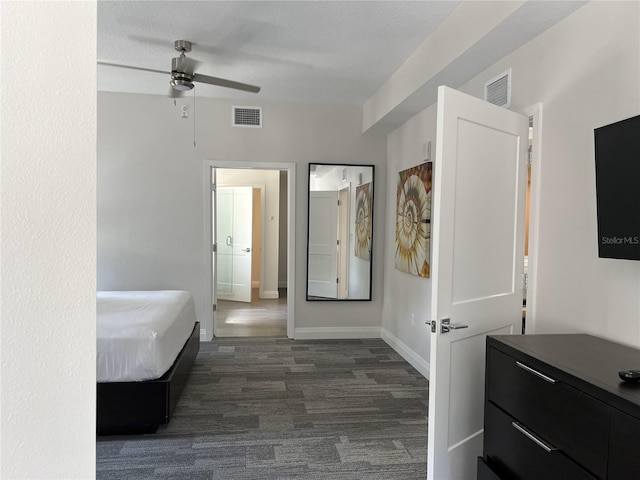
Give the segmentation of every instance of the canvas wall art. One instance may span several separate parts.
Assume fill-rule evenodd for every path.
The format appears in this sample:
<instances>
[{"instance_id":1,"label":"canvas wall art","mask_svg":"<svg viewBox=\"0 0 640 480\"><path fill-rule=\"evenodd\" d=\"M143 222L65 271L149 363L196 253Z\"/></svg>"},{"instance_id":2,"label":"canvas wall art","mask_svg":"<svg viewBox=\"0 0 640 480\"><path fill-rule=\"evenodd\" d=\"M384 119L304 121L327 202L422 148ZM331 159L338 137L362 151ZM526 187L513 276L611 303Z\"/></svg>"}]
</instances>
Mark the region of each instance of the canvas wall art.
<instances>
[{"instance_id":1,"label":"canvas wall art","mask_svg":"<svg viewBox=\"0 0 640 480\"><path fill-rule=\"evenodd\" d=\"M370 261L372 228L371 209L371 183L356 186L356 205L355 228L355 256L364 260Z\"/></svg>"},{"instance_id":2,"label":"canvas wall art","mask_svg":"<svg viewBox=\"0 0 640 480\"><path fill-rule=\"evenodd\" d=\"M432 177L432 162L427 162L412 168L399 172L397 193L395 252L395 265L398 270L424 278L430 278L430 236Z\"/></svg>"}]
</instances>

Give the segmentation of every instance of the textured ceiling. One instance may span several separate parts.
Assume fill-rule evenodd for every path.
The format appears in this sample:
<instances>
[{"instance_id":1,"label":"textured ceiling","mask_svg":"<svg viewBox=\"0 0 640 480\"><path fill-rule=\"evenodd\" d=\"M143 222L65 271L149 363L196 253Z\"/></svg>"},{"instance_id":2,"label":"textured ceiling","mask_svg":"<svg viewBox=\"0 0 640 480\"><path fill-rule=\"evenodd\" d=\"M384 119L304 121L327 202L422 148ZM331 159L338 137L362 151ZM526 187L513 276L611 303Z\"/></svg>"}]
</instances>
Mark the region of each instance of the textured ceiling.
<instances>
[{"instance_id":1,"label":"textured ceiling","mask_svg":"<svg viewBox=\"0 0 640 480\"><path fill-rule=\"evenodd\" d=\"M107 1L98 1L98 60L165 71L171 70L171 59L177 55L173 42L179 39L193 41L193 50L188 56L201 62L196 73L262 86L261 93L254 94L196 83L196 95L209 97L364 105L459 5L459 1ZM482 38L463 55L456 59L396 108L389 121L392 126L432 103L436 83L457 87L492 64L498 59L522 45L580 6L583 2L561 1L528 1L497 28ZM169 75L98 65L98 90L165 95L169 92ZM479 17L468 22L482 22Z\"/></svg>"},{"instance_id":2,"label":"textured ceiling","mask_svg":"<svg viewBox=\"0 0 640 480\"><path fill-rule=\"evenodd\" d=\"M98 60L169 71L172 57L178 56L173 47L174 40L182 39L194 42L193 51L187 55L203 63L195 72L261 86L260 98L300 102L314 102L362 105L382 85L457 6L458 1L290 1L278 2L266 1L142 2L120 1L99 1L98 6ZM98 90L167 95L169 78L159 74L102 66L98 66ZM216 97L256 98L251 94L196 83L196 95Z\"/></svg>"}]
</instances>

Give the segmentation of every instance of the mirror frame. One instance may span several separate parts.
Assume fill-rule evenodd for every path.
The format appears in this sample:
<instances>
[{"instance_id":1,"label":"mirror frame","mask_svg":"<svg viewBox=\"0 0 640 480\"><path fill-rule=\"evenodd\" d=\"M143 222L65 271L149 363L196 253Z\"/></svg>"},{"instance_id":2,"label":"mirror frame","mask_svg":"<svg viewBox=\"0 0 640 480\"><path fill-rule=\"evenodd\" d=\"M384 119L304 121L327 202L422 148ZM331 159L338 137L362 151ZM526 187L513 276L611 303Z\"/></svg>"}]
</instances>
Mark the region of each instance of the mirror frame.
<instances>
[{"instance_id":1,"label":"mirror frame","mask_svg":"<svg viewBox=\"0 0 640 480\"><path fill-rule=\"evenodd\" d=\"M372 301L373 283L373 266L374 250L373 246L374 228L374 211L375 189L375 165L369 164L351 164L333 163L311 162L308 164L307 187L307 244L306 252L307 256L306 263L306 276L305 278L306 286L305 290L306 294L305 301L318 302L327 302ZM370 256L369 260L370 264L369 273L369 289L367 297L359 298L333 298L309 297L309 245L310 219L309 215L311 191L311 174L313 165L320 166L371 168L371 182L373 185L373 189L371 193L370 211L371 223Z\"/></svg>"}]
</instances>

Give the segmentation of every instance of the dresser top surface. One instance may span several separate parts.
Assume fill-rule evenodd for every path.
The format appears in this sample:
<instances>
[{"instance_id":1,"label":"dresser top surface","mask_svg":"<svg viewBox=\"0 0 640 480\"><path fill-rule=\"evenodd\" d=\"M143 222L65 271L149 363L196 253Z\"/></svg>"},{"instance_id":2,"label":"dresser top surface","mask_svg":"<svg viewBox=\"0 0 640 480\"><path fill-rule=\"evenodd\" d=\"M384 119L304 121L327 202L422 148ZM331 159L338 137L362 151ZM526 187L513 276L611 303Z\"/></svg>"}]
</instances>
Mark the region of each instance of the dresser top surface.
<instances>
[{"instance_id":1,"label":"dresser top surface","mask_svg":"<svg viewBox=\"0 0 640 480\"><path fill-rule=\"evenodd\" d=\"M489 344L496 345L494 342L505 345L532 357L553 367L566 372L580 380L634 404L636 408L640 408L640 383L633 384L621 381L617 373L622 370L640 370L640 350L587 334L545 334L543 335L515 335L493 336L489 337Z\"/></svg>"}]
</instances>

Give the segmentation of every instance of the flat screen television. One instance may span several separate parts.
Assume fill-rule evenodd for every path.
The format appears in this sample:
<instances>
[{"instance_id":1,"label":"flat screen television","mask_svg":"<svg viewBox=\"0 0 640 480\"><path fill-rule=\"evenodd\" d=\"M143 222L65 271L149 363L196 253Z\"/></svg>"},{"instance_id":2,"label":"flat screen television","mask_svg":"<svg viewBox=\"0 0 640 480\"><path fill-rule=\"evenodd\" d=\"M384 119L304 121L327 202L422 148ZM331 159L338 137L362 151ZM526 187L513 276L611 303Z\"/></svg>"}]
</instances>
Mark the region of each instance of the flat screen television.
<instances>
[{"instance_id":1,"label":"flat screen television","mask_svg":"<svg viewBox=\"0 0 640 480\"><path fill-rule=\"evenodd\" d=\"M600 258L608 258L640 260L640 115L594 129L595 143L596 191L597 199L598 253Z\"/></svg>"}]
</instances>

